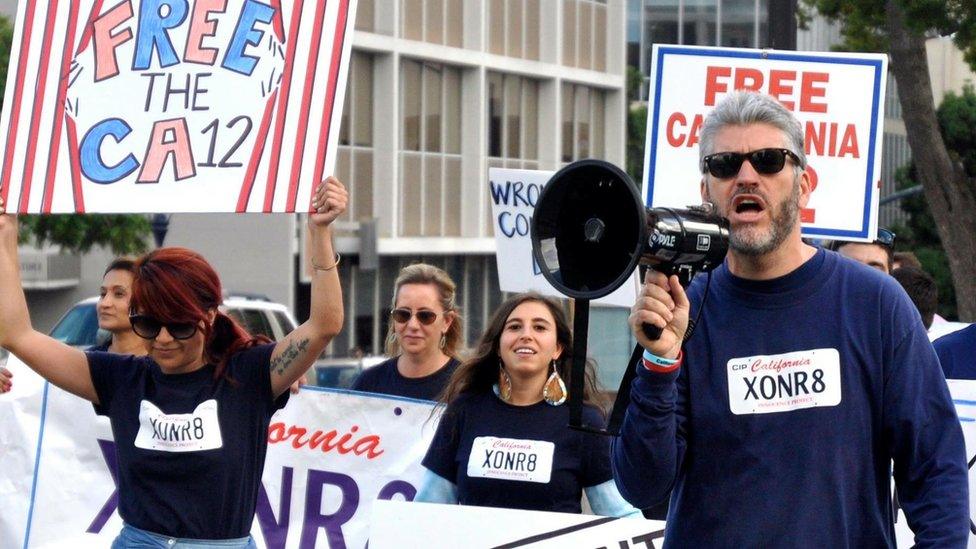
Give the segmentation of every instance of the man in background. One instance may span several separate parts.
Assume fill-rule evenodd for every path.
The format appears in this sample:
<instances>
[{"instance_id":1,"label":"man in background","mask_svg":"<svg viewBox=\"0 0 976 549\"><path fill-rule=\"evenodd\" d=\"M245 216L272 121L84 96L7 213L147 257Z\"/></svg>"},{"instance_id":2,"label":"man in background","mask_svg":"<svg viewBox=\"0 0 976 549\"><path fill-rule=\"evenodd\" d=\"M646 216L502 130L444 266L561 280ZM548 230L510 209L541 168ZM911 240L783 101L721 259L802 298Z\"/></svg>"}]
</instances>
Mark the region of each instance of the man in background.
<instances>
[{"instance_id":1,"label":"man in background","mask_svg":"<svg viewBox=\"0 0 976 549\"><path fill-rule=\"evenodd\" d=\"M938 303L938 290L936 282L930 275L920 268L906 265L893 270L891 274L902 286L918 310L926 331L932 326Z\"/></svg>"},{"instance_id":2,"label":"man in background","mask_svg":"<svg viewBox=\"0 0 976 549\"><path fill-rule=\"evenodd\" d=\"M831 248L844 256L879 270L887 274L891 274L894 259L893 252L895 234L888 229L879 227L877 233L877 239L871 243L836 241Z\"/></svg>"},{"instance_id":3,"label":"man in background","mask_svg":"<svg viewBox=\"0 0 976 549\"><path fill-rule=\"evenodd\" d=\"M976 379L976 323L965 328L936 339L933 344L938 355L946 378L951 379Z\"/></svg>"}]
</instances>

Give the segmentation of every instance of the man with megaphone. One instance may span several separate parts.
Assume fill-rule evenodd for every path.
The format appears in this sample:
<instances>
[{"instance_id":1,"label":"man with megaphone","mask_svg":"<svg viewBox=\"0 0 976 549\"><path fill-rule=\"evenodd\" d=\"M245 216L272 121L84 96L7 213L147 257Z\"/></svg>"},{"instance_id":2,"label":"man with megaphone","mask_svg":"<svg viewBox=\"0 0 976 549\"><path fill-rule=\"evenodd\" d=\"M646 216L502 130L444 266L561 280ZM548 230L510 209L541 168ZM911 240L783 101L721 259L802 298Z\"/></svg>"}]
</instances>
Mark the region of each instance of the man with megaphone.
<instances>
[{"instance_id":1,"label":"man with megaphone","mask_svg":"<svg viewBox=\"0 0 976 549\"><path fill-rule=\"evenodd\" d=\"M620 435L613 447L614 477L623 496L639 509L649 507L671 496L665 543L669 547L895 547L890 483L891 461L899 500L919 547L965 547L969 531L967 470L962 432L939 363L912 303L892 277L802 241L798 210L806 206L811 193L801 125L791 113L771 97L753 92L733 92L708 115L701 130L702 197L730 221L730 251L708 286L697 278L686 293L677 278L650 269L628 323L644 350ZM693 336L683 342L691 310L704 302L702 318ZM657 340L647 338L644 323L663 329Z\"/></svg>"}]
</instances>

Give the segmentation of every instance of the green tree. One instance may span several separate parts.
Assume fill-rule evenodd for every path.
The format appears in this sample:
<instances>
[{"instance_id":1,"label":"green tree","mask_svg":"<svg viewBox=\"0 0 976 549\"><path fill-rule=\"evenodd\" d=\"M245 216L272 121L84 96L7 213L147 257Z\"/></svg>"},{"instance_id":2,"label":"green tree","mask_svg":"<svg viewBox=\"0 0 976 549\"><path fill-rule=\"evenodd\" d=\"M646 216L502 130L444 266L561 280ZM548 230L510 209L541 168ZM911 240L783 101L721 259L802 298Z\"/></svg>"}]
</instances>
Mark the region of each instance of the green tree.
<instances>
[{"instance_id":1,"label":"green tree","mask_svg":"<svg viewBox=\"0 0 976 549\"><path fill-rule=\"evenodd\" d=\"M20 227L20 242L33 241L39 245L49 243L60 246L62 250L77 253L87 252L95 245L106 247L116 254L142 253L148 249L148 243L151 232L149 220L143 215L32 215L22 217ZM8 67L13 37L13 28L10 21L7 17L0 15L0 89L5 90Z\"/></svg>"},{"instance_id":2,"label":"green tree","mask_svg":"<svg viewBox=\"0 0 976 549\"><path fill-rule=\"evenodd\" d=\"M13 29L11 23L7 17L0 16L0 89L5 90L7 71L9 63L10 51L13 35Z\"/></svg>"},{"instance_id":3,"label":"green tree","mask_svg":"<svg viewBox=\"0 0 976 549\"><path fill-rule=\"evenodd\" d=\"M640 101L640 90L645 78L637 68L627 66L627 168L627 173L637 186L638 192L643 184L644 172L644 143L647 132L647 103Z\"/></svg>"},{"instance_id":4,"label":"green tree","mask_svg":"<svg viewBox=\"0 0 976 549\"><path fill-rule=\"evenodd\" d=\"M935 220L923 195L915 195L901 199L900 206L909 216L907 223L896 228L899 249L911 250L918 256L925 269L933 275L939 285L939 313L946 318L955 318L957 311L955 295L947 256L943 248ZM959 95L949 91L936 112L942 137L954 159L962 163L963 169L970 179L976 178L976 89L968 84ZM918 174L913 163L897 171L896 179L899 189L907 189L918 185Z\"/></svg>"},{"instance_id":5,"label":"green tree","mask_svg":"<svg viewBox=\"0 0 976 549\"><path fill-rule=\"evenodd\" d=\"M634 181L640 190L642 184L644 156L646 133L647 104L639 101L640 88L643 82L642 74L638 69L628 66L627 71L627 94L629 105L627 117L626 171Z\"/></svg>"},{"instance_id":6,"label":"green tree","mask_svg":"<svg viewBox=\"0 0 976 549\"><path fill-rule=\"evenodd\" d=\"M626 170L640 190L643 180L645 143L646 139L646 123L648 108L646 104L632 104L628 111L627 130L627 165Z\"/></svg>"},{"instance_id":7,"label":"green tree","mask_svg":"<svg viewBox=\"0 0 976 549\"><path fill-rule=\"evenodd\" d=\"M938 313L949 320L957 318L956 298L947 256L944 250L928 205L923 194L915 194L901 199L899 203L900 208L908 214L908 222L890 227L897 234L896 251L910 251L919 259L924 270L933 276L938 286ZM897 188L902 191L918 185L914 166L910 164L899 169L896 174Z\"/></svg>"},{"instance_id":8,"label":"green tree","mask_svg":"<svg viewBox=\"0 0 976 549\"><path fill-rule=\"evenodd\" d=\"M84 215L33 215L21 217L20 238L21 243L32 241L39 246L49 243L60 246L62 250L74 253L87 253L95 244L110 249L115 255L132 254L139 254L147 251L151 230L149 219L142 215L109 215L88 214Z\"/></svg>"},{"instance_id":9,"label":"green tree","mask_svg":"<svg viewBox=\"0 0 976 549\"><path fill-rule=\"evenodd\" d=\"M926 36L930 33L951 34L970 65L976 68L976 3L972 0L804 0L805 5L832 20L840 22L845 48L854 51L886 52L889 56L891 71L895 78L909 143L912 150L917 177L923 188L929 208L940 213L933 221L947 256L956 293L959 318L969 321L976 321L976 184L958 155L952 152L941 132L933 99L925 47Z\"/></svg>"}]
</instances>

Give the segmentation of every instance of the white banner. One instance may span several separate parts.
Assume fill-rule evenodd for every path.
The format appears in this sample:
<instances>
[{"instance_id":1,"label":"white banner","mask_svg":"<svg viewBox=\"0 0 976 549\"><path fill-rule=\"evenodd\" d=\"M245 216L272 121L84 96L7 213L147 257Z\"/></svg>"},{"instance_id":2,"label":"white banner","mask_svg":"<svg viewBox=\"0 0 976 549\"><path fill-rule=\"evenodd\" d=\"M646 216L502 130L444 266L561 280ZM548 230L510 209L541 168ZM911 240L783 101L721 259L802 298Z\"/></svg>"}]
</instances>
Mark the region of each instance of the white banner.
<instances>
[{"instance_id":1,"label":"white banner","mask_svg":"<svg viewBox=\"0 0 976 549\"><path fill-rule=\"evenodd\" d=\"M376 501L412 499L422 474L421 462L440 418L431 415L431 402L314 388L303 388L272 420L266 464L252 534L260 547L364 547L369 535L371 547L485 547L514 543L543 533L548 536L531 547L579 546L578 542L594 547L660 547L664 523L628 519L600 522L594 516L492 509L498 519L468 522L488 511L482 508L449 506L453 518L448 520L443 507L426 504L373 505ZM121 527L113 477L114 445L107 419L95 415L89 403L49 385L11 355L7 367L15 374L13 391L0 396L0 446L3 450L0 482L0 547L46 548L77 547L107 548ZM976 381L948 380L966 440L967 460L976 457ZM911 547L913 536L900 509L896 524L898 547ZM594 537L551 536L557 529L586 524L572 533ZM970 471L970 494L976 494L976 476ZM976 549L976 536L970 536L969 548ZM976 516L976 507L970 498L971 516Z\"/></svg>"},{"instance_id":2,"label":"white banner","mask_svg":"<svg viewBox=\"0 0 976 549\"><path fill-rule=\"evenodd\" d=\"M639 518L618 518L589 515L422 503L390 501L374 504L370 542L370 549L400 548L449 549L460 548L509 548L530 547L534 549L583 548L659 549L663 546L664 522L644 520Z\"/></svg>"},{"instance_id":3,"label":"white banner","mask_svg":"<svg viewBox=\"0 0 976 549\"><path fill-rule=\"evenodd\" d=\"M645 153L644 196L648 205L678 207L700 203L699 136L703 119L724 96L734 89L749 89L772 95L797 117L804 129L806 151L813 190L809 204L800 212L804 236L852 240L874 240L876 231L880 181L880 166L887 57L881 54L783 51L662 45L654 44Z\"/></svg>"},{"instance_id":4,"label":"white banner","mask_svg":"<svg viewBox=\"0 0 976 549\"><path fill-rule=\"evenodd\" d=\"M970 380L947 380L948 384L962 428L965 440L967 462L971 464L969 469L970 521L970 534L967 545L969 549L976 549L976 534L973 520L976 515L976 475L972 465L976 458L976 381ZM903 510L898 507L895 528L896 538L898 547L908 548L913 546L914 535L909 527Z\"/></svg>"},{"instance_id":5,"label":"white banner","mask_svg":"<svg viewBox=\"0 0 976 549\"><path fill-rule=\"evenodd\" d=\"M364 547L367 540L371 507L376 499L413 499L422 473L421 462L440 418L431 414L434 404L422 401L307 387L291 397L287 406L273 417L269 432L269 446L252 534L260 547ZM13 356L7 366L15 374L13 392L0 396L0 446L4 450L0 477L0 547L108 547L123 525L117 511L114 444L107 418L96 416L90 403L43 382Z\"/></svg>"},{"instance_id":6,"label":"white banner","mask_svg":"<svg viewBox=\"0 0 976 549\"><path fill-rule=\"evenodd\" d=\"M13 40L0 133L0 193L9 211L23 213L110 212L307 212L314 186L333 171L356 6L356 0L230 0L189 2L185 0L73 0L60 2L20 1Z\"/></svg>"},{"instance_id":7,"label":"white banner","mask_svg":"<svg viewBox=\"0 0 976 549\"><path fill-rule=\"evenodd\" d=\"M493 223L496 246L496 257L500 289L506 292L536 291L545 295L561 298L567 297L552 286L544 277L532 254L531 231L532 218L539 197L548 181L555 172L547 171L490 168L489 173L489 189L492 207ZM636 273L612 293L602 298L593 300L594 304L630 307L634 304L639 288L639 281Z\"/></svg>"}]
</instances>

